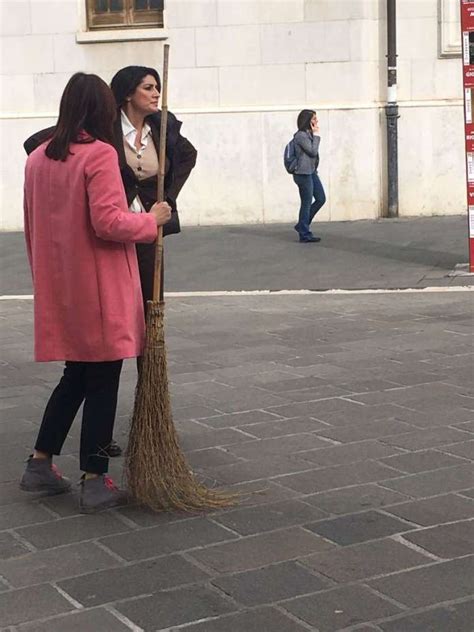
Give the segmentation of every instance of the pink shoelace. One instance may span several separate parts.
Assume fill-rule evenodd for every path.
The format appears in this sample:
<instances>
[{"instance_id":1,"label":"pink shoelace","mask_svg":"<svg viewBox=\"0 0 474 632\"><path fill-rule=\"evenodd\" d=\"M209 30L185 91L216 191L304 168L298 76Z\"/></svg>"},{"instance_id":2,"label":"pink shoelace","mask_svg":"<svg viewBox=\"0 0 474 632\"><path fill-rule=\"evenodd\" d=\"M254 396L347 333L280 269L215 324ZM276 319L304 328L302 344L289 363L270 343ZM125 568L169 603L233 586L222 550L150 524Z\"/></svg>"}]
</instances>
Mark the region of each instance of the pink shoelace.
<instances>
[{"instance_id":1,"label":"pink shoelace","mask_svg":"<svg viewBox=\"0 0 474 632\"><path fill-rule=\"evenodd\" d=\"M63 477L61 473L55 464L51 464L51 469L54 474L58 479L62 479Z\"/></svg>"},{"instance_id":2,"label":"pink shoelace","mask_svg":"<svg viewBox=\"0 0 474 632\"><path fill-rule=\"evenodd\" d=\"M118 489L111 477L107 475L104 475L104 481L105 485L109 490L113 491L117 491Z\"/></svg>"}]
</instances>

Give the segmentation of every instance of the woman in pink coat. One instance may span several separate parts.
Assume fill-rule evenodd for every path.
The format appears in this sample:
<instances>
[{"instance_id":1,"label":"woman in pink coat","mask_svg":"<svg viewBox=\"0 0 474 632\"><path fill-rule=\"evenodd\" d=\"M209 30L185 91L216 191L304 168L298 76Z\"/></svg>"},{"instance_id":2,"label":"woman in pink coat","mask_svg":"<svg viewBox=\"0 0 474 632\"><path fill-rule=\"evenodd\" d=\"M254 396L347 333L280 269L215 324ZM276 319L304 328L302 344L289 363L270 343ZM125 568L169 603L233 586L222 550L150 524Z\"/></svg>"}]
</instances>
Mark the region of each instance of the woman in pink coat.
<instances>
[{"instance_id":1,"label":"woman in pink coat","mask_svg":"<svg viewBox=\"0 0 474 632\"><path fill-rule=\"evenodd\" d=\"M106 84L98 76L77 73L69 81L62 96L59 117L53 136L30 155L26 163L24 205L25 211L25 236L34 285L35 358L38 362L65 360L65 371L47 405L33 454L29 459L20 485L23 490L57 493L69 490L70 482L59 474L52 463L52 456L59 454L78 409L84 401L79 464L84 472L81 483L80 510L88 513L118 504L125 498L106 474L108 467L107 447L112 439L122 359L140 356L144 342L144 316L135 246L136 242L151 243L157 238L157 226L169 221L171 209L167 203L155 204L150 213L137 214L129 212L119 169L117 153L113 146L113 125L116 114L114 97Z\"/></svg>"}]
</instances>

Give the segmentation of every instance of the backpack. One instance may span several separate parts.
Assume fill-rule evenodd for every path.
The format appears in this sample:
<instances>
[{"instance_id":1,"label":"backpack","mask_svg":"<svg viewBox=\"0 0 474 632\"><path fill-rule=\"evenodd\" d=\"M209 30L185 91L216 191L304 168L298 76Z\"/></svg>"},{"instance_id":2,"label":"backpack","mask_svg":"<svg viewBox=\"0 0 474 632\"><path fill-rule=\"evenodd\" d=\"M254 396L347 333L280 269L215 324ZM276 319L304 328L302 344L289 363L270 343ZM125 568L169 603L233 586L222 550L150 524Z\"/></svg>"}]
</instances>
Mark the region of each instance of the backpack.
<instances>
[{"instance_id":1,"label":"backpack","mask_svg":"<svg viewBox=\"0 0 474 632\"><path fill-rule=\"evenodd\" d=\"M294 138L285 147L283 160L286 171L290 174L294 174L298 166L298 161L296 155Z\"/></svg>"}]
</instances>

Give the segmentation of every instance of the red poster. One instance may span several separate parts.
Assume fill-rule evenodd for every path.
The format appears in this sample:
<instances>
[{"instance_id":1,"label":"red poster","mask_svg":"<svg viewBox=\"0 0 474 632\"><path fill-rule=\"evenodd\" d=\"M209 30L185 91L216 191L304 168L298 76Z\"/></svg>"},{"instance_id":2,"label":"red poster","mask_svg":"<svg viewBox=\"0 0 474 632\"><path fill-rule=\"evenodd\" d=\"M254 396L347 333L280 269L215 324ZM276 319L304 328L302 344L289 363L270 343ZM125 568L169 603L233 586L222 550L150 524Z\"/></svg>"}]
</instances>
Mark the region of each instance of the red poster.
<instances>
[{"instance_id":1,"label":"red poster","mask_svg":"<svg viewBox=\"0 0 474 632\"><path fill-rule=\"evenodd\" d=\"M474 0L460 0L461 8L462 49L463 65L464 108L466 167L468 217L469 233L469 271L474 273L474 111Z\"/></svg>"}]
</instances>

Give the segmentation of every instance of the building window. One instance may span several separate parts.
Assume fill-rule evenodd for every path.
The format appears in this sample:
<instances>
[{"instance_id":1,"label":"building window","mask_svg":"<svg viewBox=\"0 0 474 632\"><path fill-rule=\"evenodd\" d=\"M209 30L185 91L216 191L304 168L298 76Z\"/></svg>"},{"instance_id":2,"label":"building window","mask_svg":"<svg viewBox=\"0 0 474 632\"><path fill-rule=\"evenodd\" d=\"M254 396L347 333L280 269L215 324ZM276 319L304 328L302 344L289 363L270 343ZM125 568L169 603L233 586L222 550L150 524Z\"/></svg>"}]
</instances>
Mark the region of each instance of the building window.
<instances>
[{"instance_id":1,"label":"building window","mask_svg":"<svg viewBox=\"0 0 474 632\"><path fill-rule=\"evenodd\" d=\"M439 57L461 57L461 34L460 19L459 0L439 0L438 18L439 32Z\"/></svg>"},{"instance_id":2,"label":"building window","mask_svg":"<svg viewBox=\"0 0 474 632\"><path fill-rule=\"evenodd\" d=\"M87 25L89 30L119 29L130 28L163 28L163 20L164 0L87 0Z\"/></svg>"}]
</instances>

